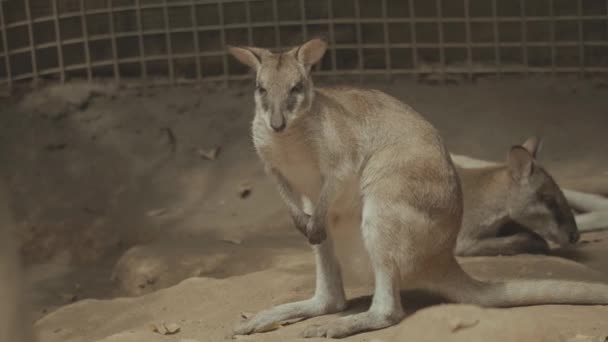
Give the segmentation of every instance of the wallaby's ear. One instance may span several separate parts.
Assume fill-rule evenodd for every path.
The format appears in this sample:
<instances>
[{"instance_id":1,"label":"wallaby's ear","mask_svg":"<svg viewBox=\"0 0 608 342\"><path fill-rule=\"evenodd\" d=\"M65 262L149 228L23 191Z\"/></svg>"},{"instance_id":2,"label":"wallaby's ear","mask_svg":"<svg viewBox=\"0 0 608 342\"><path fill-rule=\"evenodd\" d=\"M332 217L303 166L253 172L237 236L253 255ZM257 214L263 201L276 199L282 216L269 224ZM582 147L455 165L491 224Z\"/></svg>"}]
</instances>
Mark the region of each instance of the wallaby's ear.
<instances>
[{"instance_id":1,"label":"wallaby's ear","mask_svg":"<svg viewBox=\"0 0 608 342\"><path fill-rule=\"evenodd\" d=\"M525 148L521 146L513 146L510 150L507 157L507 163L510 172L513 179L518 180L524 179L531 175L533 171L534 165L534 159L531 153Z\"/></svg>"},{"instance_id":2,"label":"wallaby's ear","mask_svg":"<svg viewBox=\"0 0 608 342\"><path fill-rule=\"evenodd\" d=\"M323 39L315 38L294 49L295 55L297 60L308 68L315 64L322 58L325 53L327 48L327 44Z\"/></svg>"},{"instance_id":3,"label":"wallaby's ear","mask_svg":"<svg viewBox=\"0 0 608 342\"><path fill-rule=\"evenodd\" d=\"M228 51L238 60L242 63L249 66L254 70L257 71L261 64L263 55L267 53L267 50L251 47L240 47L228 46Z\"/></svg>"},{"instance_id":4,"label":"wallaby's ear","mask_svg":"<svg viewBox=\"0 0 608 342\"><path fill-rule=\"evenodd\" d=\"M536 159L539 152L542 146L542 138L535 136L529 138L521 145Z\"/></svg>"}]
</instances>

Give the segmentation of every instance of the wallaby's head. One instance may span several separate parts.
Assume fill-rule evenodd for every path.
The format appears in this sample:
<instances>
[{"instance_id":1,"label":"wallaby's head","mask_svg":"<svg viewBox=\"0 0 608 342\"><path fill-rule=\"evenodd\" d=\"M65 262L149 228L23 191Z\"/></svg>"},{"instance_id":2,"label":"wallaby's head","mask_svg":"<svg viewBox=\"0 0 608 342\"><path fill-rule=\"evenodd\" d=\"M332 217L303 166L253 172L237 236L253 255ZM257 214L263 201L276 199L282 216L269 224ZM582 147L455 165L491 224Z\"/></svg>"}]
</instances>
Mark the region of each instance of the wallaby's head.
<instances>
[{"instance_id":1,"label":"wallaby's head","mask_svg":"<svg viewBox=\"0 0 608 342\"><path fill-rule=\"evenodd\" d=\"M578 242L579 236L578 229L572 212L564 195L549 173L535 161L541 144L540 138L531 137L524 144L512 147L508 154L507 161L510 182L507 205L510 217L514 221L526 227L546 239L561 245Z\"/></svg>"},{"instance_id":2,"label":"wallaby's head","mask_svg":"<svg viewBox=\"0 0 608 342\"><path fill-rule=\"evenodd\" d=\"M273 131L278 133L283 131L291 125L298 117L309 109L314 95L310 71L312 66L320 60L326 51L327 45L322 39L313 39L286 52L274 53L265 49L253 47L229 47L229 52L237 59L254 70L256 86L254 95L256 106L256 113Z\"/></svg>"}]
</instances>

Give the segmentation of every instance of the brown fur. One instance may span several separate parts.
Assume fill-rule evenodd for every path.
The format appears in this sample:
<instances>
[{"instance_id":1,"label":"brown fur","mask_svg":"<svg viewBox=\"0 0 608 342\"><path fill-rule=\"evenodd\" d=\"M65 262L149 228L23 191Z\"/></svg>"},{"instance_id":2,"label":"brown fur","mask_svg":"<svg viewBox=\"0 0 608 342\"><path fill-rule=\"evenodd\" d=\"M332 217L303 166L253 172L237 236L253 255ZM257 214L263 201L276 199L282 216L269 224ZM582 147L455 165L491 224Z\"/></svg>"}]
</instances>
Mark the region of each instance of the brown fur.
<instances>
[{"instance_id":1,"label":"brown fur","mask_svg":"<svg viewBox=\"0 0 608 342\"><path fill-rule=\"evenodd\" d=\"M535 159L540 141L533 137L520 146L512 148L505 164L473 168L458 168L464 191L464 218L455 251L459 256L488 255L507 255L523 253L545 253L549 251L548 241L564 246L575 243L579 237L577 225L571 209L562 191L552 177Z\"/></svg>"},{"instance_id":2,"label":"brown fur","mask_svg":"<svg viewBox=\"0 0 608 342\"><path fill-rule=\"evenodd\" d=\"M343 337L363 331L383 328L399 322L404 316L398 291L404 287L425 287L439 292L453 300L491 306L525 305L543 303L608 303L608 285L554 281L536 282L483 283L473 279L462 270L453 254L462 220L463 200L458 174L437 130L411 107L380 91L351 88L314 88L310 73L311 66L320 60L327 46L322 40L314 39L286 53L277 71L277 55L263 50L261 63L248 48L229 48L235 57L255 70L259 87L255 94L256 112L252 127L254 144L261 159L274 179L298 229L307 237L315 252L317 277L315 295L307 300L284 304L262 312L237 326L235 334L251 334L275 322L297 317L310 317L341 311L346 304L340 267L333 249L354 251L358 255L340 259L344 262L367 259L372 268L374 277L374 295L369 311L344 317L320 326L311 326L302 333L306 337ZM512 179L527 180L528 162L520 150L512 155ZM285 104L295 98L294 110L287 110ZM294 85L302 81L303 90L294 93ZM355 242L356 249L340 246ZM337 223L343 227L332 227L328 222ZM555 288L550 293L544 290L548 286ZM260 104L269 101L268 109Z\"/></svg>"}]
</instances>

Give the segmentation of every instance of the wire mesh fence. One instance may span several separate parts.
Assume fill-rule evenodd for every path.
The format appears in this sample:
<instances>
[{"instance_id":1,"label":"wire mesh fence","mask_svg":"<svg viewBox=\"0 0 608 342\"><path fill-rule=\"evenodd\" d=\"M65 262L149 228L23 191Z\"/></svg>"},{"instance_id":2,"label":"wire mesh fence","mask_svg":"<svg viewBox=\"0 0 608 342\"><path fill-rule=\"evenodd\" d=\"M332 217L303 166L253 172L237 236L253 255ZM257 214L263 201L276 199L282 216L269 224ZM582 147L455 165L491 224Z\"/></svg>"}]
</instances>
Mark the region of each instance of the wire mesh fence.
<instances>
[{"instance_id":1,"label":"wire mesh fence","mask_svg":"<svg viewBox=\"0 0 608 342\"><path fill-rule=\"evenodd\" d=\"M608 0L223 0L0 0L0 83L9 87L17 82L27 80L111 77L118 81L128 78L165 80L169 82L194 82L241 79L249 77L247 70L227 56L225 45L254 45L276 49L293 46L311 37L322 36L330 42L330 48L315 72L324 75L369 75L432 74L443 76L455 74L471 77L478 74L490 74L573 73L584 75L608 72Z\"/></svg>"}]
</instances>

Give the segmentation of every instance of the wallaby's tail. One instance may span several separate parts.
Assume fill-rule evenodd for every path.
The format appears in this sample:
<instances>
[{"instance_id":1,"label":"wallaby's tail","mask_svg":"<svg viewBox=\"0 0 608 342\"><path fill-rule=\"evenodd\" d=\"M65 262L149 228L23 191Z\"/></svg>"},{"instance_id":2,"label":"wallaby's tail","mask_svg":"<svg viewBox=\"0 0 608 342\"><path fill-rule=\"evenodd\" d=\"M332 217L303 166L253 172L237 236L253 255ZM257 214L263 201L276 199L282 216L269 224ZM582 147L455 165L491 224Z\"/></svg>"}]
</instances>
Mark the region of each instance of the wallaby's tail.
<instances>
[{"instance_id":1,"label":"wallaby's tail","mask_svg":"<svg viewBox=\"0 0 608 342\"><path fill-rule=\"evenodd\" d=\"M488 283L479 281L472 278L455 262L455 267L441 277L441 281L434 282L433 289L456 302L475 304L490 307L504 307L549 304L608 305L608 284L575 281L557 280L533 280L511 281L499 283Z\"/></svg>"},{"instance_id":2,"label":"wallaby's tail","mask_svg":"<svg viewBox=\"0 0 608 342\"><path fill-rule=\"evenodd\" d=\"M602 211L598 211L581 214L575 216L575 219L579 232L588 232L608 229L608 209Z\"/></svg>"}]
</instances>

